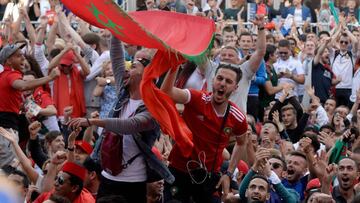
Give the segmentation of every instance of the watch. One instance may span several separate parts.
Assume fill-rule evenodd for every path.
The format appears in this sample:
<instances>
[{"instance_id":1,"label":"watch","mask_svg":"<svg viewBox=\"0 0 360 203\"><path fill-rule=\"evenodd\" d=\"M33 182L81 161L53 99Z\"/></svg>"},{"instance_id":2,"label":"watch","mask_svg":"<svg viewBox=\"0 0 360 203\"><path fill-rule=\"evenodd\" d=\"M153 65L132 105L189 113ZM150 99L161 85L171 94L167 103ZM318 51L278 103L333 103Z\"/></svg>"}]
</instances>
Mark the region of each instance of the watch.
<instances>
[{"instance_id":1,"label":"watch","mask_svg":"<svg viewBox=\"0 0 360 203\"><path fill-rule=\"evenodd\" d=\"M111 81L110 79L106 79L107 86L108 85L112 82Z\"/></svg>"}]
</instances>

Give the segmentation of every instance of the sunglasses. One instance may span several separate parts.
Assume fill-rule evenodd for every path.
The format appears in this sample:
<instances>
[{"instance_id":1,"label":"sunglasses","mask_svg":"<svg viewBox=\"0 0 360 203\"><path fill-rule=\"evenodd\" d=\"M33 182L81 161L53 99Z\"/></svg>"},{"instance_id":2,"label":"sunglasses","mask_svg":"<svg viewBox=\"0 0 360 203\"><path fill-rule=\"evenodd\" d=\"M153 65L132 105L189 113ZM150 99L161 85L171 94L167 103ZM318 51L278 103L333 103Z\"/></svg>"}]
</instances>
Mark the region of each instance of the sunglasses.
<instances>
[{"instance_id":1,"label":"sunglasses","mask_svg":"<svg viewBox=\"0 0 360 203\"><path fill-rule=\"evenodd\" d=\"M273 169L277 169L283 166L279 163L275 163L277 162L271 164L271 165Z\"/></svg>"},{"instance_id":2,"label":"sunglasses","mask_svg":"<svg viewBox=\"0 0 360 203\"><path fill-rule=\"evenodd\" d=\"M224 67L224 66L228 66L235 69L240 69L240 66L235 64L223 62L220 62L219 66Z\"/></svg>"},{"instance_id":3,"label":"sunglasses","mask_svg":"<svg viewBox=\"0 0 360 203\"><path fill-rule=\"evenodd\" d=\"M55 179L55 183L56 181L59 185L63 185L65 182L64 177L60 176L56 176Z\"/></svg>"},{"instance_id":4,"label":"sunglasses","mask_svg":"<svg viewBox=\"0 0 360 203\"><path fill-rule=\"evenodd\" d=\"M140 63L145 67L149 64L150 64L151 61L149 59L143 58L138 58L136 61Z\"/></svg>"},{"instance_id":5,"label":"sunglasses","mask_svg":"<svg viewBox=\"0 0 360 203\"><path fill-rule=\"evenodd\" d=\"M346 45L350 42L346 41L340 41L340 44L344 44Z\"/></svg>"},{"instance_id":6,"label":"sunglasses","mask_svg":"<svg viewBox=\"0 0 360 203\"><path fill-rule=\"evenodd\" d=\"M279 52L279 55L288 55L288 52Z\"/></svg>"},{"instance_id":7,"label":"sunglasses","mask_svg":"<svg viewBox=\"0 0 360 203\"><path fill-rule=\"evenodd\" d=\"M60 64L61 68L71 68L72 66L72 64L68 65L64 64Z\"/></svg>"}]
</instances>

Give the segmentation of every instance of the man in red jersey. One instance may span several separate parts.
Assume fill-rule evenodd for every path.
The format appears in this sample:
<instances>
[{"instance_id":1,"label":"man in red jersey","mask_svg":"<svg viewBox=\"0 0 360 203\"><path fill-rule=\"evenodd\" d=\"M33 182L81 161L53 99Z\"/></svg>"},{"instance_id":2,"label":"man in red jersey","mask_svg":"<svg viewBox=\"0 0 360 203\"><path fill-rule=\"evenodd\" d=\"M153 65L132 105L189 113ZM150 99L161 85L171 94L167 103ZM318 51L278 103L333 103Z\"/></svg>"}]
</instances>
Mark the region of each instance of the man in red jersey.
<instances>
[{"instance_id":1,"label":"man in red jersey","mask_svg":"<svg viewBox=\"0 0 360 203\"><path fill-rule=\"evenodd\" d=\"M194 149L190 157L185 157L180 151L179 147L175 144L169 158L170 162L170 170L175 177L175 183L165 185L165 199L176 199L182 202L189 202L190 196L196 203L205 202L211 202L215 196L220 197L216 189L221 183L226 196L229 189L229 183L235 168L240 158L240 147L244 145L243 135L247 129L246 117L235 104L229 101L229 97L237 88L242 75L240 68L232 64L220 64L217 69L213 81L213 92L211 93L189 89L181 89L174 87L174 82L176 75L176 71L169 73L165 79L161 89L169 95L175 103L180 103L185 105L183 117L187 125L193 134ZM237 140L237 144L233 152L227 172L221 175L220 172L220 167L222 163L222 154L223 150L228 144L230 136L235 136Z\"/></svg>"}]
</instances>

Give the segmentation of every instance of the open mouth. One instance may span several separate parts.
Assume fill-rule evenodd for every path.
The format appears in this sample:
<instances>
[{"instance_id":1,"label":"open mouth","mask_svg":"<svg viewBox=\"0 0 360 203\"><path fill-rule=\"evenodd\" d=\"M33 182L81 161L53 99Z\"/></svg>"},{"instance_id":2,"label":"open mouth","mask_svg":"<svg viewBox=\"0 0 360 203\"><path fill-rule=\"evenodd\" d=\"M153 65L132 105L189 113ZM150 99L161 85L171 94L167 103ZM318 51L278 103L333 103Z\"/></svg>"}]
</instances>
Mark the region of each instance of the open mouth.
<instances>
[{"instance_id":1,"label":"open mouth","mask_svg":"<svg viewBox=\"0 0 360 203\"><path fill-rule=\"evenodd\" d=\"M224 96L225 92L223 89L221 89L217 91L217 94L220 96Z\"/></svg>"},{"instance_id":2,"label":"open mouth","mask_svg":"<svg viewBox=\"0 0 360 203\"><path fill-rule=\"evenodd\" d=\"M295 173L295 171L291 169L288 169L287 172L288 175L294 175Z\"/></svg>"},{"instance_id":3,"label":"open mouth","mask_svg":"<svg viewBox=\"0 0 360 203\"><path fill-rule=\"evenodd\" d=\"M253 196L252 195L251 200L256 201L260 201L260 197L257 196Z\"/></svg>"},{"instance_id":4,"label":"open mouth","mask_svg":"<svg viewBox=\"0 0 360 203\"><path fill-rule=\"evenodd\" d=\"M346 177L342 177L341 179L343 183L348 183L350 180L350 178Z\"/></svg>"}]
</instances>

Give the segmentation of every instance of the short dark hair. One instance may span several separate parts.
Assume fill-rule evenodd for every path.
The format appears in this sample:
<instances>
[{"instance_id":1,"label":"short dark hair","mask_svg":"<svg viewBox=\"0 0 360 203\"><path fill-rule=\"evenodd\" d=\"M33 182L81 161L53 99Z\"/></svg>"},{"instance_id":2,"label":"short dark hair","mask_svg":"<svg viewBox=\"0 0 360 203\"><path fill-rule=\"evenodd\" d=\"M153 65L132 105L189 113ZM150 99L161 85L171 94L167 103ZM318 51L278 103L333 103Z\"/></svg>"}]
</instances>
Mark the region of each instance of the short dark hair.
<instances>
[{"instance_id":1,"label":"short dark hair","mask_svg":"<svg viewBox=\"0 0 360 203\"><path fill-rule=\"evenodd\" d=\"M22 183L24 187L24 188L28 188L30 184L30 183L29 179L25 173L21 171L16 169L17 170L12 171L11 174L12 175L17 175L22 177L23 179L22 178Z\"/></svg>"},{"instance_id":2,"label":"short dark hair","mask_svg":"<svg viewBox=\"0 0 360 203\"><path fill-rule=\"evenodd\" d=\"M292 156L297 156L301 157L306 160L307 160L306 157L306 156L303 152L299 151L292 151L292 153L291 151L289 155Z\"/></svg>"},{"instance_id":3,"label":"short dark hair","mask_svg":"<svg viewBox=\"0 0 360 203\"><path fill-rule=\"evenodd\" d=\"M238 65L226 63L220 63L215 72L215 76L217 74L218 70L223 68L224 69L228 69L234 71L236 74L236 85L241 80L242 76L242 72L240 68L241 67L235 67L238 66Z\"/></svg>"},{"instance_id":4,"label":"short dark hair","mask_svg":"<svg viewBox=\"0 0 360 203\"><path fill-rule=\"evenodd\" d=\"M276 129L278 133L280 132L279 129L278 125L274 122L270 120L268 120L264 122L263 123L264 126L265 124L269 123L275 126Z\"/></svg>"},{"instance_id":5,"label":"short dark hair","mask_svg":"<svg viewBox=\"0 0 360 203\"><path fill-rule=\"evenodd\" d=\"M269 62L268 61L270 58L270 56L275 54L276 50L276 46L272 45L273 44L268 44L266 47L266 52L264 58L265 62Z\"/></svg>"},{"instance_id":6,"label":"short dark hair","mask_svg":"<svg viewBox=\"0 0 360 203\"><path fill-rule=\"evenodd\" d=\"M72 202L68 199L62 196L60 196L52 194L49 198L49 200L50 200L56 203L70 203Z\"/></svg>"},{"instance_id":7,"label":"short dark hair","mask_svg":"<svg viewBox=\"0 0 360 203\"><path fill-rule=\"evenodd\" d=\"M49 53L49 56L52 58L56 57L61 51L62 50L58 48L54 48L56 49L52 49Z\"/></svg>"},{"instance_id":8,"label":"short dark hair","mask_svg":"<svg viewBox=\"0 0 360 203\"><path fill-rule=\"evenodd\" d=\"M249 32L241 32L238 39L240 40L243 36L250 36L253 41L252 34Z\"/></svg>"},{"instance_id":9,"label":"short dark hair","mask_svg":"<svg viewBox=\"0 0 360 203\"><path fill-rule=\"evenodd\" d=\"M234 26L225 26L223 29L222 33L227 32L235 32L234 28L232 27Z\"/></svg>"},{"instance_id":10,"label":"short dark hair","mask_svg":"<svg viewBox=\"0 0 360 203\"><path fill-rule=\"evenodd\" d=\"M100 41L100 36L94 33L90 32L91 33L87 33L83 36L82 37L83 41L87 44L93 45L91 44L96 44L98 48L98 46Z\"/></svg>"},{"instance_id":11,"label":"short dark hair","mask_svg":"<svg viewBox=\"0 0 360 203\"><path fill-rule=\"evenodd\" d=\"M307 137L311 139L312 142L311 143L312 147L313 146L315 154L320 148L320 143L318 139L316 134L309 133L305 133L303 136L303 137Z\"/></svg>"},{"instance_id":12,"label":"short dark hair","mask_svg":"<svg viewBox=\"0 0 360 203\"><path fill-rule=\"evenodd\" d=\"M322 126L321 126L319 130L320 133L323 129L328 129L332 131L333 132L335 132L335 128L330 124L326 124Z\"/></svg>"},{"instance_id":13,"label":"short dark hair","mask_svg":"<svg viewBox=\"0 0 360 203\"><path fill-rule=\"evenodd\" d=\"M255 179L261 179L265 181L268 185L267 190L267 192L270 192L270 183L266 177L262 175L254 175L249 182L249 186L250 184L250 182Z\"/></svg>"},{"instance_id":14,"label":"short dark hair","mask_svg":"<svg viewBox=\"0 0 360 203\"><path fill-rule=\"evenodd\" d=\"M290 48L290 44L288 40L284 39L283 39L279 41L278 46L279 47L283 47Z\"/></svg>"},{"instance_id":15,"label":"short dark hair","mask_svg":"<svg viewBox=\"0 0 360 203\"><path fill-rule=\"evenodd\" d=\"M83 164L84 168L85 168L90 172L91 172L95 171L99 179L101 176L102 169L100 164L96 162L89 156L85 159L85 160Z\"/></svg>"},{"instance_id":16,"label":"short dark hair","mask_svg":"<svg viewBox=\"0 0 360 203\"><path fill-rule=\"evenodd\" d=\"M357 162L353 159L349 157L343 157L339 160L338 165L339 166L340 165L340 161L345 160L343 159L348 159L353 161L355 164L355 168L358 169L358 167Z\"/></svg>"},{"instance_id":17,"label":"short dark hair","mask_svg":"<svg viewBox=\"0 0 360 203\"><path fill-rule=\"evenodd\" d=\"M321 31L318 33L318 37L320 37L322 35L328 35L326 36L330 37L330 33L329 32L324 30L325 31Z\"/></svg>"}]
</instances>

